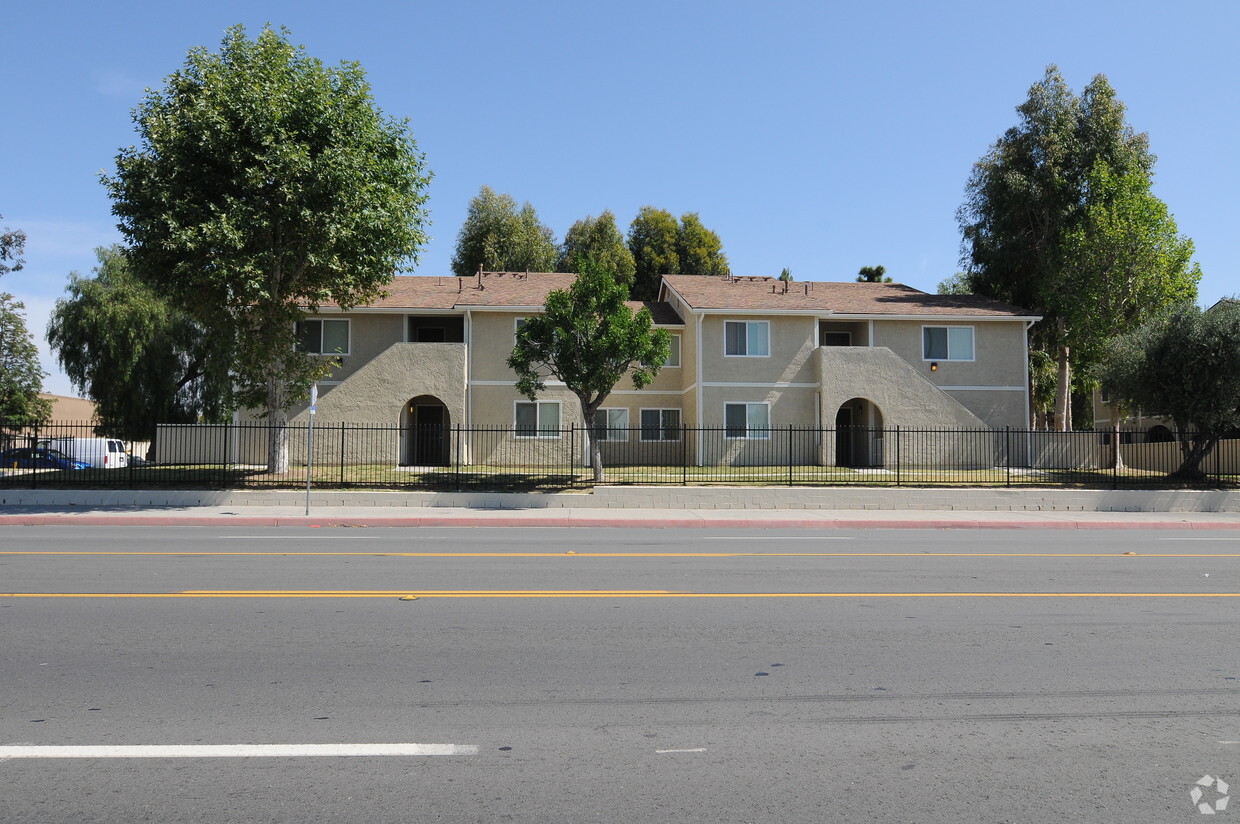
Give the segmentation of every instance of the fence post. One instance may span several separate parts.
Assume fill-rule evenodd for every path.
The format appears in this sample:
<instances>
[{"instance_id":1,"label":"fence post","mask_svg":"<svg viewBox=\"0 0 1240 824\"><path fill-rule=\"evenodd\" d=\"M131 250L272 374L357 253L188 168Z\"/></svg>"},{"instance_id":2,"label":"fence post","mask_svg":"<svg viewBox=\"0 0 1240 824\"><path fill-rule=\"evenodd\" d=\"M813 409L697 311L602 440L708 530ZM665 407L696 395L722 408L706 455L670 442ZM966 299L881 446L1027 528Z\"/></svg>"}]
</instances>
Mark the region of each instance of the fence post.
<instances>
[{"instance_id":1,"label":"fence post","mask_svg":"<svg viewBox=\"0 0 1240 824\"><path fill-rule=\"evenodd\" d=\"M459 421L455 424L455 448L454 471L455 488L458 493L462 491L460 479L461 451L461 427Z\"/></svg>"},{"instance_id":2,"label":"fence post","mask_svg":"<svg viewBox=\"0 0 1240 824\"><path fill-rule=\"evenodd\" d=\"M340 470L339 478L342 489L345 484L345 461L346 439L346 424L342 419L341 424L341 434L340 447L338 459Z\"/></svg>"},{"instance_id":3,"label":"fence post","mask_svg":"<svg viewBox=\"0 0 1240 824\"><path fill-rule=\"evenodd\" d=\"M1006 481L1005 485L1010 488L1011 484L1011 464L1010 429L1010 425L1005 425L1005 447Z\"/></svg>"},{"instance_id":4,"label":"fence post","mask_svg":"<svg viewBox=\"0 0 1240 824\"><path fill-rule=\"evenodd\" d=\"M793 487L793 428L790 422L787 427L788 437L788 485Z\"/></svg>"},{"instance_id":5,"label":"fence post","mask_svg":"<svg viewBox=\"0 0 1240 824\"><path fill-rule=\"evenodd\" d=\"M901 433L900 426L896 425L894 429L896 474L896 483L897 487L901 486Z\"/></svg>"},{"instance_id":6,"label":"fence post","mask_svg":"<svg viewBox=\"0 0 1240 824\"><path fill-rule=\"evenodd\" d=\"M681 487L687 487L689 483L689 425L681 421ZM702 438L702 430L697 430L697 436Z\"/></svg>"},{"instance_id":7,"label":"fence post","mask_svg":"<svg viewBox=\"0 0 1240 824\"><path fill-rule=\"evenodd\" d=\"M30 475L32 488L37 488L38 480L38 473L37 469L34 465L33 459L31 462L31 471ZM33 431L34 435L33 446L37 448L39 440L39 428L37 423L35 423Z\"/></svg>"}]
</instances>

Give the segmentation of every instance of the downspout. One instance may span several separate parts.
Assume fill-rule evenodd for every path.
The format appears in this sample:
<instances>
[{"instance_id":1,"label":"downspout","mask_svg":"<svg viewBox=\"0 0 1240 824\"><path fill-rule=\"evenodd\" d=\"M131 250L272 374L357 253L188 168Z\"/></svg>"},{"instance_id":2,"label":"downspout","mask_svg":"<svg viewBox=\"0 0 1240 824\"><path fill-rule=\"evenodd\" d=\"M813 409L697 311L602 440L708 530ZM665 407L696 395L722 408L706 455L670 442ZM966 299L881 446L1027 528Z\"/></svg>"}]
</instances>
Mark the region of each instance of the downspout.
<instances>
[{"instance_id":1,"label":"downspout","mask_svg":"<svg viewBox=\"0 0 1240 824\"><path fill-rule=\"evenodd\" d=\"M464 383L465 429L467 434L462 435L458 430L458 440L463 440L463 444L458 443L458 452L461 456L461 462L472 465L472 443L473 439L471 433L473 424L472 409L472 359L473 355L472 338L472 312L466 310L463 322L463 335L466 348Z\"/></svg>"},{"instance_id":2,"label":"downspout","mask_svg":"<svg viewBox=\"0 0 1240 824\"><path fill-rule=\"evenodd\" d=\"M697 434L695 446L695 464L700 468L703 464L702 448L703 408L703 353L702 338L703 312L695 313L696 321L696 328L695 332L696 340L695 352L696 368L696 422Z\"/></svg>"}]
</instances>

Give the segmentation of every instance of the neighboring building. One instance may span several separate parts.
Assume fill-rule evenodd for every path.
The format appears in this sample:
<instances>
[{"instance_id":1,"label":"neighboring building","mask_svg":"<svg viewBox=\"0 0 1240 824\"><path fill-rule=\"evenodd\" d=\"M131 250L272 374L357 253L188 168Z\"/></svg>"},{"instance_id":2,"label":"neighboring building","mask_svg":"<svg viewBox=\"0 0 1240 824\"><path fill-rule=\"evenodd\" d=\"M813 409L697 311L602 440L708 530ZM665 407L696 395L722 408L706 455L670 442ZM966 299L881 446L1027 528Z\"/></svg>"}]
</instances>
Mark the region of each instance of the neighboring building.
<instances>
[{"instance_id":1,"label":"neighboring building","mask_svg":"<svg viewBox=\"0 0 1240 824\"><path fill-rule=\"evenodd\" d=\"M799 440L798 461L844 465L882 465L882 429L1025 429L1029 418L1027 330L1038 318L1019 308L980 297L932 295L899 284L783 282L767 277L710 277L665 275L659 301L649 303L656 325L673 333L672 356L652 384L639 392L624 378L603 405L608 431L605 455L641 449L645 460L708 464L721 460L763 462L759 450L786 429L856 427L837 442L819 438ZM444 465L459 447L451 437L454 427L507 427L511 442L557 440L560 428L583 423L575 395L554 382L532 403L515 391L515 375L505 364L521 319L540 311L549 292L571 286L572 274L483 272L473 277L397 277L379 301L344 312L328 307L306 318L299 331L307 351L339 356L341 364L321 386L315 426L348 423L400 428L400 443L391 447L399 464ZM720 437L681 442L684 428L716 428ZM499 462L503 456L476 454L466 460ZM294 410L293 423L306 423L305 405Z\"/></svg>"},{"instance_id":2,"label":"neighboring building","mask_svg":"<svg viewBox=\"0 0 1240 824\"><path fill-rule=\"evenodd\" d=\"M59 423L94 423L97 419L97 408L95 402L87 399L75 397L41 393L40 397L48 400L52 405L51 421Z\"/></svg>"}]
</instances>

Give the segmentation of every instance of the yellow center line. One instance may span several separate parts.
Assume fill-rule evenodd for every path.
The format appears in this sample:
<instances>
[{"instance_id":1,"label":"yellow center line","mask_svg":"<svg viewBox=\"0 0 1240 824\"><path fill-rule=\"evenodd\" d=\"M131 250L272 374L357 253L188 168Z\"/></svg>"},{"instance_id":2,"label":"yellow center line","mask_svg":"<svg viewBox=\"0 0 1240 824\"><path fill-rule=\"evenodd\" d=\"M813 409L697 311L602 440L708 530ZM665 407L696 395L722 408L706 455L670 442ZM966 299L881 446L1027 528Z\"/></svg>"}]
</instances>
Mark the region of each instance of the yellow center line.
<instances>
[{"instance_id":1,"label":"yellow center line","mask_svg":"<svg viewBox=\"0 0 1240 824\"><path fill-rule=\"evenodd\" d=\"M80 556L235 557L332 557L477 558L688 558L797 557L890 557L925 558L948 557L981 558L988 557L1013 558L1240 558L1240 554L1212 553L1062 553L946 552L940 553L918 552L600 552L561 551L553 552L330 552L156 551L55 551L11 550L0 552L0 556Z\"/></svg>"},{"instance_id":2,"label":"yellow center line","mask_svg":"<svg viewBox=\"0 0 1240 824\"><path fill-rule=\"evenodd\" d=\"M706 592L625 590L579 591L532 590L524 591L502 590L451 590L429 591L392 590L386 591L312 591L280 590L222 591L190 591L159 593L0 593L0 598L388 598L413 596L417 598L726 598L818 598L836 599L857 598L1240 598L1240 593L1166 592L767 592Z\"/></svg>"}]
</instances>

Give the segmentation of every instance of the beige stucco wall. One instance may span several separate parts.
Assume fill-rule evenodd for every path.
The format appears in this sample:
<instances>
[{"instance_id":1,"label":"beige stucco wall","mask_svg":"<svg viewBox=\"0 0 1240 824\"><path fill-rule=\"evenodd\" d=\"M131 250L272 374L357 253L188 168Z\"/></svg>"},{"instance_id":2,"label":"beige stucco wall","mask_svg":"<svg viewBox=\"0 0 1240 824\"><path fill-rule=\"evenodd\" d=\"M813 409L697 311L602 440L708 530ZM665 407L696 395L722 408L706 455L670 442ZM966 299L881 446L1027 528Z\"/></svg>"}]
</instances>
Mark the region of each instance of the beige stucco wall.
<instances>
[{"instance_id":1,"label":"beige stucco wall","mask_svg":"<svg viewBox=\"0 0 1240 824\"><path fill-rule=\"evenodd\" d=\"M939 385L1021 385L1025 384L1024 367L1025 337L1023 321L984 321L970 322L951 319L942 321L898 320L876 320L874 326L875 345L889 348L911 365L917 367L933 382ZM927 326L966 326L974 329L974 361L940 360L938 372L930 373L928 361L923 358L923 329Z\"/></svg>"},{"instance_id":2,"label":"beige stucco wall","mask_svg":"<svg viewBox=\"0 0 1240 824\"><path fill-rule=\"evenodd\" d=\"M701 316L702 329L701 340L702 379L706 382L716 381L781 383L815 381L816 377L809 362L817 343L817 319L812 317L788 316L749 315L739 313L735 315L720 315L712 314ZM727 321L766 321L770 324L769 343L770 356L728 356L724 355L725 325Z\"/></svg>"},{"instance_id":3,"label":"beige stucco wall","mask_svg":"<svg viewBox=\"0 0 1240 824\"><path fill-rule=\"evenodd\" d=\"M350 353L339 358L340 366L334 368L326 381L343 381L377 357L393 344L404 341L405 314L355 313L325 313L306 316L311 319L326 320L349 320Z\"/></svg>"}]
</instances>

